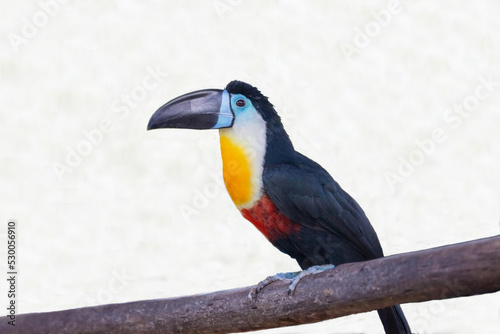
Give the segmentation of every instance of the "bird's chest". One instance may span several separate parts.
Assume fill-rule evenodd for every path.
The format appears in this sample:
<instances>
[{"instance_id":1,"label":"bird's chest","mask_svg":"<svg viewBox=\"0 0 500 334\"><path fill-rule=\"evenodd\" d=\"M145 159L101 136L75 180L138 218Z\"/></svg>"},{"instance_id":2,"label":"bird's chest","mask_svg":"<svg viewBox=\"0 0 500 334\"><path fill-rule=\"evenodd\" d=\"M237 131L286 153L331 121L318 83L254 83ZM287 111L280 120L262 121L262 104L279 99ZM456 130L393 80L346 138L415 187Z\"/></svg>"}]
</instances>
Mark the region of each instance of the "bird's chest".
<instances>
[{"instance_id":1,"label":"bird's chest","mask_svg":"<svg viewBox=\"0 0 500 334\"><path fill-rule=\"evenodd\" d=\"M269 241L273 242L277 240L287 238L292 234L299 231L300 227L298 224L292 221L279 210L265 192L252 208L240 210L243 216L253 224Z\"/></svg>"}]
</instances>

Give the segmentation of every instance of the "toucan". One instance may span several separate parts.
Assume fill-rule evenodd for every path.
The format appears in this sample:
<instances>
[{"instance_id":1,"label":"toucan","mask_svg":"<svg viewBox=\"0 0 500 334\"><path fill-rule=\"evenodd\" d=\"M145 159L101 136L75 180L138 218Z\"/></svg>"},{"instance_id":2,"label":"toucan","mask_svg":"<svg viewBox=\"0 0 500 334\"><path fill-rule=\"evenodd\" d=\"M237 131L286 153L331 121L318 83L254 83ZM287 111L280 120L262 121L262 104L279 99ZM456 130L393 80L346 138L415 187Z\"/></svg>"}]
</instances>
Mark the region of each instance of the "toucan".
<instances>
[{"instance_id":1,"label":"toucan","mask_svg":"<svg viewBox=\"0 0 500 334\"><path fill-rule=\"evenodd\" d=\"M259 289L277 279L301 278L305 275L328 269L343 263L369 260L384 256L376 233L361 207L330 175L323 167L295 150L279 116L270 102L257 88L244 82L233 80L223 89L204 89L182 95L161 106L152 116L148 125L148 130L162 128L219 129L224 184L233 202L244 218L248 220L278 249L296 260L303 271L296 275L289 273L272 276L262 282ZM386 333L412 333L400 305L377 310ZM294 280L290 286L294 289L299 280Z\"/></svg>"}]
</instances>

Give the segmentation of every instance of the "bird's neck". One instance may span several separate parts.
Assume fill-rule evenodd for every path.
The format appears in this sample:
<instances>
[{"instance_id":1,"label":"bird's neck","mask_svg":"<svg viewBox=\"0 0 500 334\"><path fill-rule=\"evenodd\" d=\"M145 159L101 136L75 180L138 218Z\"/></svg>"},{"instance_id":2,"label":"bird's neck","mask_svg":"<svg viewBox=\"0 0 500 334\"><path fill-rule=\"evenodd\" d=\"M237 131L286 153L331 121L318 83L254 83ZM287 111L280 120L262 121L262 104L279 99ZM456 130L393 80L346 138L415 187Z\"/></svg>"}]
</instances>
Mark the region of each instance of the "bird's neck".
<instances>
[{"instance_id":1,"label":"bird's neck","mask_svg":"<svg viewBox=\"0 0 500 334\"><path fill-rule=\"evenodd\" d=\"M278 117L268 120L267 125L266 140L267 144L266 151L265 160L268 167L275 165L285 164L293 162L297 153L294 149L293 145L280 120Z\"/></svg>"},{"instance_id":2,"label":"bird's neck","mask_svg":"<svg viewBox=\"0 0 500 334\"><path fill-rule=\"evenodd\" d=\"M232 128L220 129L220 143L223 166L223 179L230 196L236 206L240 210L251 207L261 198L263 191L263 184L262 177L266 147L266 127L264 121L257 120L251 124L235 124Z\"/></svg>"}]
</instances>

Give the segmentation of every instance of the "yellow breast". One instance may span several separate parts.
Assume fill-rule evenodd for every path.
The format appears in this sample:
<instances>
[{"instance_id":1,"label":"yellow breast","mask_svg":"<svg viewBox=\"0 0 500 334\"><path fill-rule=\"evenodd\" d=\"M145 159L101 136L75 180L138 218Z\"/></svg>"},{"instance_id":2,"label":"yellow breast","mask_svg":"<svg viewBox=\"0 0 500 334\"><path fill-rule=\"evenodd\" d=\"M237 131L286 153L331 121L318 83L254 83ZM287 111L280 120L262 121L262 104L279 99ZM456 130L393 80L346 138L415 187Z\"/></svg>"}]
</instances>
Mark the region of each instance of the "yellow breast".
<instances>
[{"instance_id":1,"label":"yellow breast","mask_svg":"<svg viewBox=\"0 0 500 334\"><path fill-rule=\"evenodd\" d=\"M243 206L252 199L252 187L251 162L247 156L242 146L232 140L228 136L221 135L220 140L221 152L223 164L223 179L230 196L237 207Z\"/></svg>"}]
</instances>

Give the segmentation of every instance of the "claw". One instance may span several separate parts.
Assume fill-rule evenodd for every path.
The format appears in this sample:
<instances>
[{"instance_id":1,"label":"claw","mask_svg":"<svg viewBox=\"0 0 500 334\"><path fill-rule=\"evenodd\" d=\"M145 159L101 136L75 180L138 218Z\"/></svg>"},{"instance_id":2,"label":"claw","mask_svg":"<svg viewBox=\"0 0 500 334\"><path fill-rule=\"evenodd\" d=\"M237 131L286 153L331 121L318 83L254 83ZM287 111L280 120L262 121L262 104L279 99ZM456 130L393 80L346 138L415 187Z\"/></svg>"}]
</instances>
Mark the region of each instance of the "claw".
<instances>
[{"instance_id":1,"label":"claw","mask_svg":"<svg viewBox=\"0 0 500 334\"><path fill-rule=\"evenodd\" d=\"M331 269L332 269L336 266L329 264L327 265L321 265L309 267L308 269L298 272L277 273L277 274L268 277L260 282L253 288L249 291L248 297L251 301L255 301L258 293L264 288L268 285L276 281L285 280L290 280L291 282L288 288L288 295L292 295L297 285L301 279L307 276L325 271Z\"/></svg>"},{"instance_id":2,"label":"claw","mask_svg":"<svg viewBox=\"0 0 500 334\"><path fill-rule=\"evenodd\" d=\"M270 276L269 276L265 279L259 282L255 287L251 289L248 295L248 298L252 301L256 300L256 295L265 287L270 284L276 281L285 280L294 280L292 279L300 273L301 272L289 272L285 273L278 273L274 275Z\"/></svg>"},{"instance_id":3,"label":"claw","mask_svg":"<svg viewBox=\"0 0 500 334\"><path fill-rule=\"evenodd\" d=\"M331 264L326 264L328 265L319 265L310 267L302 271L297 273L297 275L293 278L291 283L289 286L288 291L288 295L292 295L297 285L301 279L307 276L319 273L328 270L335 268L335 266Z\"/></svg>"}]
</instances>

